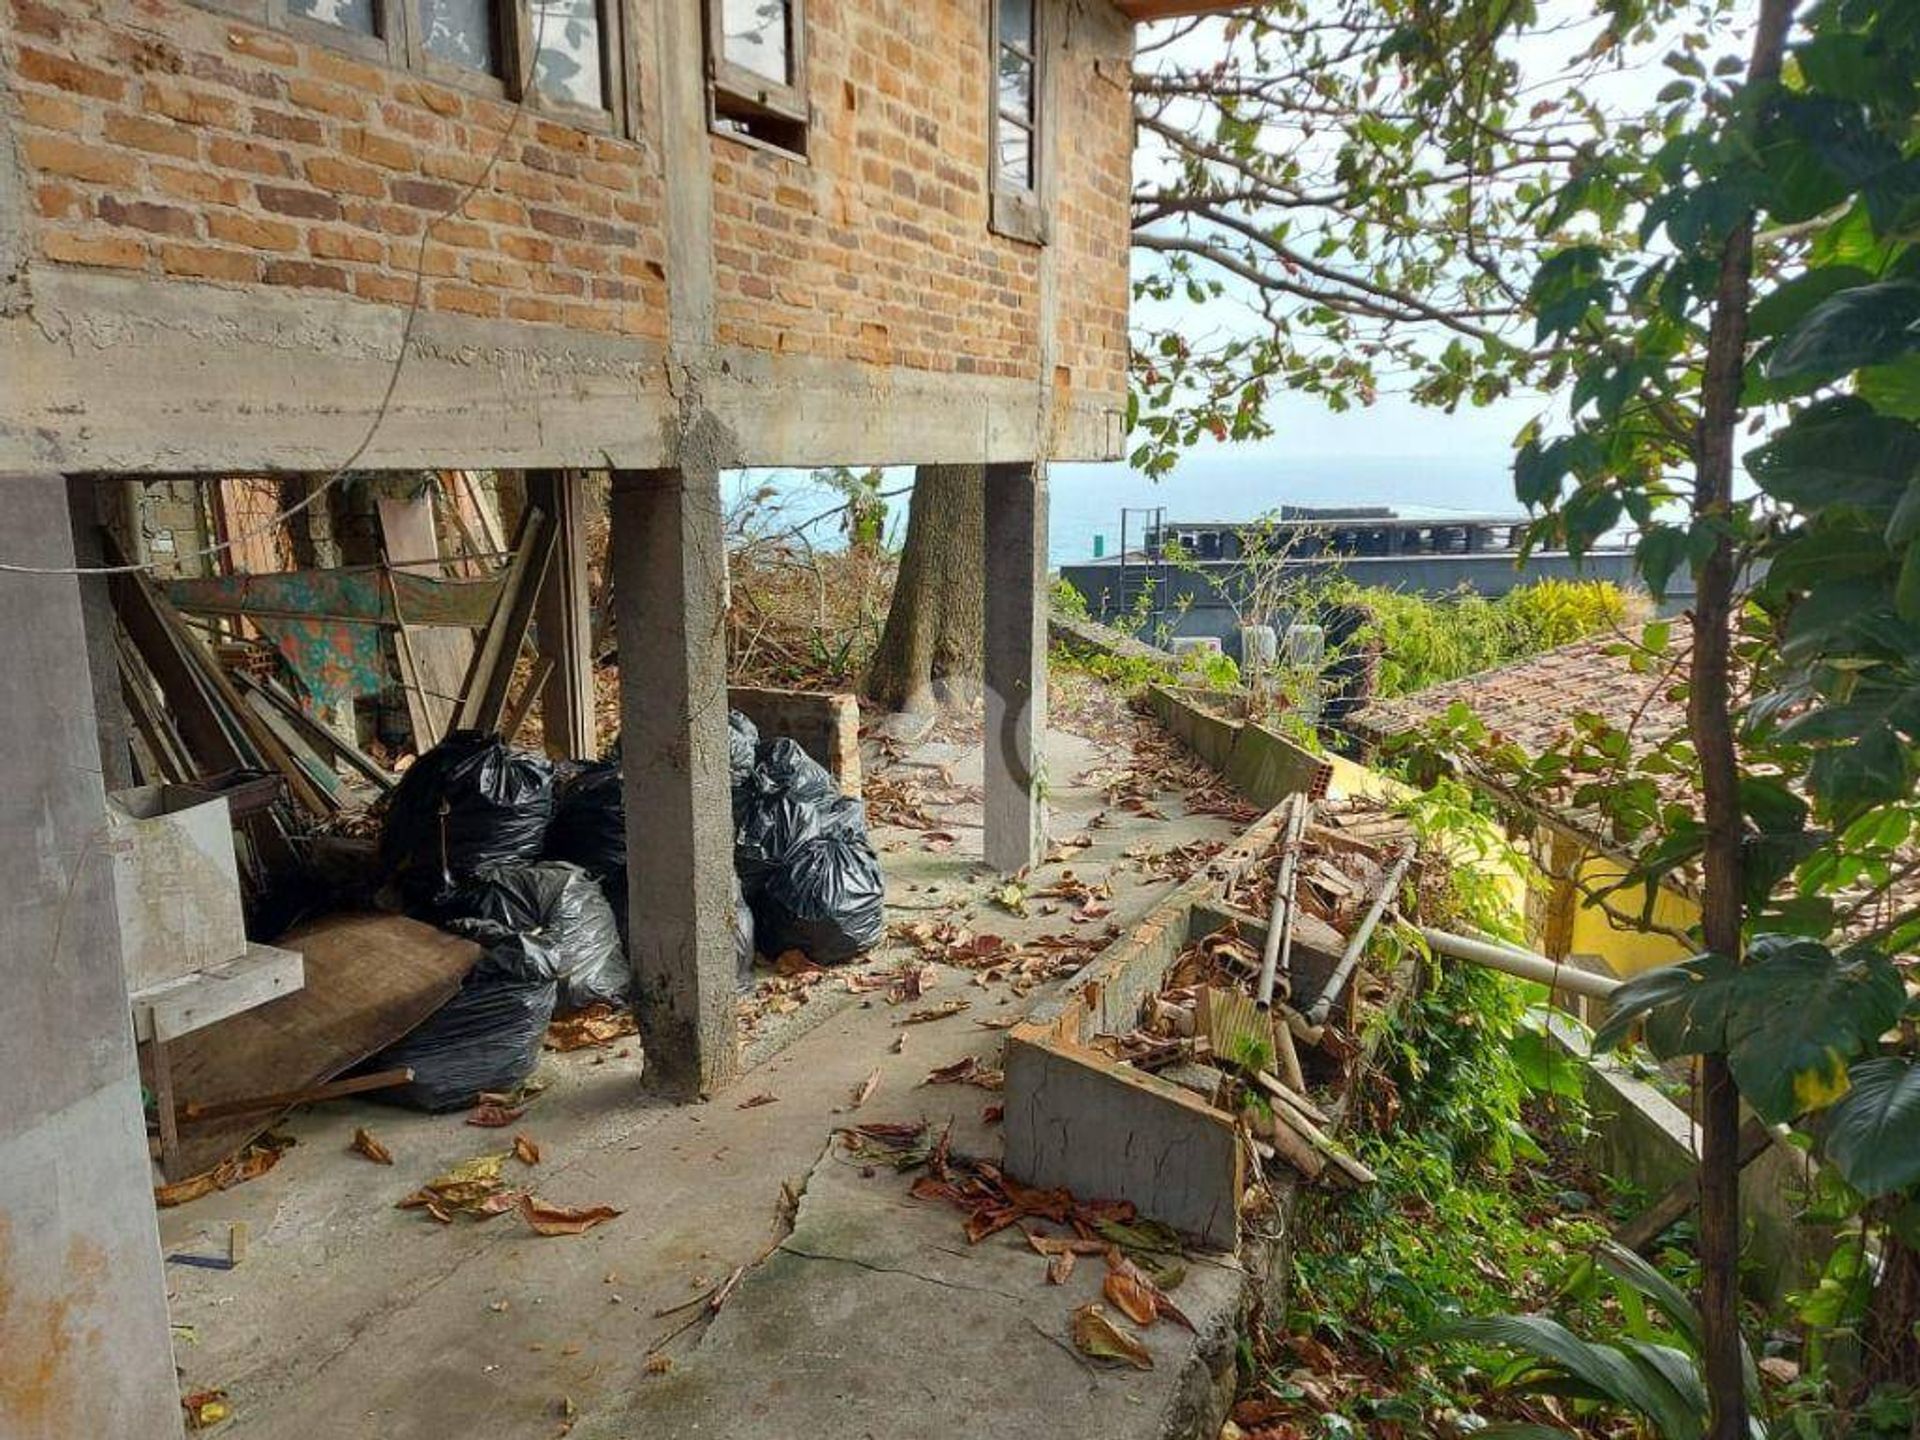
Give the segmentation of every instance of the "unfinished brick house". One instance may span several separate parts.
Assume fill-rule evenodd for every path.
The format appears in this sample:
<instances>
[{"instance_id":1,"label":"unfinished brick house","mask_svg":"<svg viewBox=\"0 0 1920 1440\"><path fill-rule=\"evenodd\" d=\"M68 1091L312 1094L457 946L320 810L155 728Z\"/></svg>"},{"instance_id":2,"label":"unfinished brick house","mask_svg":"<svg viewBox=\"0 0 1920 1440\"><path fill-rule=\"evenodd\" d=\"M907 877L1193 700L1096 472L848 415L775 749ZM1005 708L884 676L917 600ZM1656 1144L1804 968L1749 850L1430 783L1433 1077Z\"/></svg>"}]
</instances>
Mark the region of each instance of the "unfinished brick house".
<instances>
[{"instance_id":1,"label":"unfinished brick house","mask_svg":"<svg viewBox=\"0 0 1920 1440\"><path fill-rule=\"evenodd\" d=\"M733 1060L719 475L729 467L952 462L988 465L988 861L1009 870L1029 861L1044 834L1033 748L1044 721L1045 462L1121 454L1127 353L1131 23L1218 7L1122 0L115 0L10 0L0 27L0 458L8 502L4 561L8 846L0 1069L11 1085L0 1143L0 1435L157 1438L179 1425L111 883L95 856L105 789L124 782L112 743L120 696L96 523L98 493L132 477L196 478L452 467L532 470L565 530L573 470L610 469L629 816L634 963L651 1074L691 1094L725 1079Z\"/></svg>"}]
</instances>

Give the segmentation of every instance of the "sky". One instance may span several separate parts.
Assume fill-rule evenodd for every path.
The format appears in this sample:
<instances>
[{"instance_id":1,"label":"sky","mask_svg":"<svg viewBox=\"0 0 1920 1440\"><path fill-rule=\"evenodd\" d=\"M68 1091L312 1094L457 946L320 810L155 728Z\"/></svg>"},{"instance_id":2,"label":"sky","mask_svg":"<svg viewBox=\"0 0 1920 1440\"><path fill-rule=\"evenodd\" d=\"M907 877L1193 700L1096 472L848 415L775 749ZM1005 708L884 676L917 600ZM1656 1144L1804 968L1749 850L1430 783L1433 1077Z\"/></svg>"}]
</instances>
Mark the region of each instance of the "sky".
<instances>
[{"instance_id":1,"label":"sky","mask_svg":"<svg viewBox=\"0 0 1920 1440\"><path fill-rule=\"evenodd\" d=\"M1516 512L1510 474L1517 431L1550 409L1550 397L1526 393L1487 407L1462 406L1452 413L1421 407L1400 395L1385 393L1371 406L1335 413L1312 396L1281 393L1268 404L1271 437L1224 446L1207 443L1186 454L1173 475L1157 483L1132 472L1124 463L1052 466L1050 555L1053 564L1089 557L1098 538L1109 553L1118 545L1122 507L1166 506L1172 519L1254 519L1279 504L1388 504L1407 510ZM1544 0L1542 14L1584 27L1521 42L1520 63L1546 78L1563 72L1567 58L1591 38L1592 0ZM1587 88L1589 94L1618 110L1641 109L1673 74L1657 63L1662 46L1642 49L1648 64L1611 73ZM1243 328L1250 319L1229 297L1200 308L1183 302L1135 302L1136 319L1186 321L1199 333ZM762 473L737 481L742 493L772 478L784 494L786 515L801 519L838 501L802 475ZM1197 56L1213 53L1221 42L1201 32L1185 43ZM890 501L895 522L904 521L905 495ZM810 532L817 542L831 542L831 522ZM911 478L902 471L886 481L890 489ZM1151 167L1151 157L1143 149L1138 167Z\"/></svg>"}]
</instances>

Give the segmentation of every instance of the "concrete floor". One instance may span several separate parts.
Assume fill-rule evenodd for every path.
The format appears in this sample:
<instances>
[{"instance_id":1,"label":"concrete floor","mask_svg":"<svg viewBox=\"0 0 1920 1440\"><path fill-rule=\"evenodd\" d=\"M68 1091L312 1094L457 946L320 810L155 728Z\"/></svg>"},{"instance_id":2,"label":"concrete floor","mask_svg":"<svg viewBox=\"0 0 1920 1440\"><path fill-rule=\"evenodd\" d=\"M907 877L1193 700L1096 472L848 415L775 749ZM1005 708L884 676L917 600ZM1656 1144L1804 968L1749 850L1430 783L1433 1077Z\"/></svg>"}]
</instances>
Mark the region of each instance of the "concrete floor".
<instances>
[{"instance_id":1,"label":"concrete floor","mask_svg":"<svg viewBox=\"0 0 1920 1440\"><path fill-rule=\"evenodd\" d=\"M957 1211L908 1199L903 1176L864 1177L828 1144L870 1072L881 1078L857 1119L954 1121L956 1145L991 1155L998 1145L981 1112L996 1096L971 1086L920 1086L933 1066L998 1049L999 1033L973 1022L1016 1015L1032 1000L945 966L925 1003L968 997L967 1013L902 1030L899 1010L827 980L799 1010L767 1025L748 1055L767 1057L704 1105L667 1106L640 1090L635 1055L586 1051L547 1059L548 1090L514 1129L501 1131L350 1101L296 1115L282 1128L300 1141L267 1176L161 1215L166 1252L220 1253L231 1221L247 1222L251 1245L233 1272L167 1266L183 1391L224 1387L235 1412L223 1433L260 1440L515 1440L552 1437L1160 1434L1166 1430L1195 1340L1164 1323L1148 1333L1160 1364L1152 1374L1093 1371L1064 1343L1069 1310L1097 1293L1101 1265L1085 1261L1069 1287L1047 1287L1040 1258L1005 1236L968 1248ZM1081 930L1062 912L1013 917L990 901L998 882L977 866L979 749L933 740L906 758L945 767L947 797L931 811L955 842L936 854L914 830L878 828L892 920L943 918L1015 939ZM1228 837L1235 827L1162 797L1163 820L1104 807L1102 793L1079 778L1116 757L1108 744L1055 731L1048 741L1053 836L1090 832L1096 843L1063 863L1084 878L1111 880L1114 925L1136 918L1177 881L1145 877L1122 850ZM514 1180L556 1204L619 1206L621 1217L579 1237L539 1238L514 1215L444 1227L394 1203L462 1158L504 1148L517 1130L539 1141L544 1163ZM671 1368L649 1370L647 1348L689 1312L658 1318L748 1264L754 1267L719 1316L668 1345ZM1199 1263L1178 1298L1204 1331L1229 1323L1238 1277ZM368 1126L395 1155L390 1169L349 1151L357 1126ZM783 1185L803 1197L793 1234L781 1214ZM870 959L883 968L911 953L892 945Z\"/></svg>"}]
</instances>

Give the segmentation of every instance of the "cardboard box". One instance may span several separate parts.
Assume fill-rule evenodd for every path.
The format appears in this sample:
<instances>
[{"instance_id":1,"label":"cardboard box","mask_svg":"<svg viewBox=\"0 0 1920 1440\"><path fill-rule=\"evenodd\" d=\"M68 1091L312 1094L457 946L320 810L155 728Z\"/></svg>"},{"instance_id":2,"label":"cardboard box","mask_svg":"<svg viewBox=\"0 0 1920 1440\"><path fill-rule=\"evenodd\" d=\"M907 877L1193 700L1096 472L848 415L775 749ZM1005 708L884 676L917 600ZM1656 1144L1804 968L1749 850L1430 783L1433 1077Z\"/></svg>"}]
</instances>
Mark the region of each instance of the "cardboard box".
<instances>
[{"instance_id":1,"label":"cardboard box","mask_svg":"<svg viewBox=\"0 0 1920 1440\"><path fill-rule=\"evenodd\" d=\"M186 785L153 785L115 792L107 796L108 826L125 971L130 994L143 991L191 973L237 959L247 951L235 850L227 799Z\"/></svg>"}]
</instances>

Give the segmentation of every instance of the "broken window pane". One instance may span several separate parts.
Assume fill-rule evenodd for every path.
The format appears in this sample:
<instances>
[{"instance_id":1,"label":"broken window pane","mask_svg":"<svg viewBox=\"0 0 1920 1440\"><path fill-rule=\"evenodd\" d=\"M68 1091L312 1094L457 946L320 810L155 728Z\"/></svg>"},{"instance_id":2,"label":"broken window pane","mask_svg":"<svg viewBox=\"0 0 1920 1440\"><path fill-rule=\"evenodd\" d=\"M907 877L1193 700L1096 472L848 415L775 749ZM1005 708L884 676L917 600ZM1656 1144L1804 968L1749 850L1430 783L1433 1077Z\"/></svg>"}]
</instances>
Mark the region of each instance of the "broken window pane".
<instances>
[{"instance_id":1,"label":"broken window pane","mask_svg":"<svg viewBox=\"0 0 1920 1440\"><path fill-rule=\"evenodd\" d=\"M377 34L374 6L374 0L288 0L288 13L367 35Z\"/></svg>"},{"instance_id":2,"label":"broken window pane","mask_svg":"<svg viewBox=\"0 0 1920 1440\"><path fill-rule=\"evenodd\" d=\"M791 0L724 0L723 18L724 41L723 54L727 60L781 85L791 84L789 46Z\"/></svg>"},{"instance_id":3,"label":"broken window pane","mask_svg":"<svg viewBox=\"0 0 1920 1440\"><path fill-rule=\"evenodd\" d=\"M419 0L419 14L425 47L431 54L459 65L489 74L499 74L492 0Z\"/></svg>"},{"instance_id":4,"label":"broken window pane","mask_svg":"<svg viewBox=\"0 0 1920 1440\"><path fill-rule=\"evenodd\" d=\"M1033 50L1033 0L999 0L999 39L1002 43L1016 45L1030 54Z\"/></svg>"},{"instance_id":5,"label":"broken window pane","mask_svg":"<svg viewBox=\"0 0 1920 1440\"><path fill-rule=\"evenodd\" d=\"M531 0L531 21L536 46L535 85L541 92L558 99L594 109L606 108L601 41L599 0Z\"/></svg>"},{"instance_id":6,"label":"broken window pane","mask_svg":"<svg viewBox=\"0 0 1920 1440\"><path fill-rule=\"evenodd\" d=\"M1003 115L999 121L998 150L999 154L999 172L1004 182L1019 189L1033 189L1033 136L1028 129Z\"/></svg>"}]
</instances>

